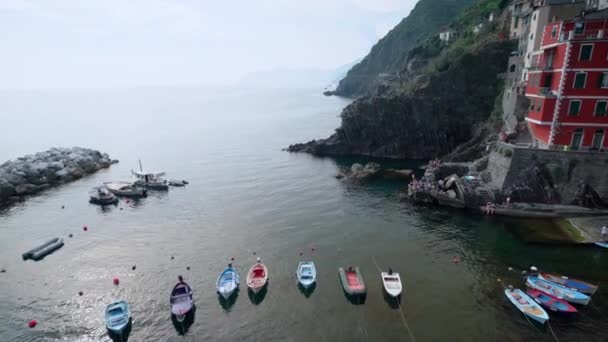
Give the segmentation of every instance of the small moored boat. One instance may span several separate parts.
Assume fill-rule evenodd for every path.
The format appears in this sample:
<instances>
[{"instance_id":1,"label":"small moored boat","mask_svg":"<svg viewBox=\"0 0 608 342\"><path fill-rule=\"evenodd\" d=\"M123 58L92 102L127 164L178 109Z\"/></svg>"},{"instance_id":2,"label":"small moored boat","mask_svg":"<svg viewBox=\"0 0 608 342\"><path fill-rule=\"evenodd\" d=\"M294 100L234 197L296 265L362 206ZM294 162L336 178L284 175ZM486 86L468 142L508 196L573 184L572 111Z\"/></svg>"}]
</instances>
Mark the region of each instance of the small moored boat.
<instances>
[{"instance_id":1,"label":"small moored boat","mask_svg":"<svg viewBox=\"0 0 608 342\"><path fill-rule=\"evenodd\" d=\"M131 182L105 182L104 185L110 192L117 196L139 198L147 196L147 190L142 188L135 185Z\"/></svg>"},{"instance_id":2,"label":"small moored boat","mask_svg":"<svg viewBox=\"0 0 608 342\"><path fill-rule=\"evenodd\" d=\"M186 316L192 309L194 304L193 299L192 291L188 284L184 282L182 276L178 276L178 283L174 287L172 291L170 296L171 312L176 318L178 322L183 322Z\"/></svg>"},{"instance_id":3,"label":"small moored boat","mask_svg":"<svg viewBox=\"0 0 608 342\"><path fill-rule=\"evenodd\" d=\"M306 289L312 286L316 281L316 268L314 262L310 261L302 261L304 262L299 262L296 274L298 279L298 283L304 288Z\"/></svg>"},{"instance_id":4,"label":"small moored boat","mask_svg":"<svg viewBox=\"0 0 608 342\"><path fill-rule=\"evenodd\" d=\"M267 284L268 278L268 271L266 266L261 262L260 258L257 258L257 262L249 269L247 276L247 284L248 288L252 290L254 293L258 293Z\"/></svg>"},{"instance_id":5,"label":"small moored boat","mask_svg":"<svg viewBox=\"0 0 608 342\"><path fill-rule=\"evenodd\" d=\"M595 242L594 244L600 247L604 248L608 248L608 242Z\"/></svg>"},{"instance_id":6,"label":"small moored boat","mask_svg":"<svg viewBox=\"0 0 608 342\"><path fill-rule=\"evenodd\" d=\"M381 272L381 276L384 289L388 295L395 298L401 295L402 289L402 285L399 273L394 273L390 267L388 272Z\"/></svg>"},{"instance_id":7,"label":"small moored boat","mask_svg":"<svg viewBox=\"0 0 608 342\"><path fill-rule=\"evenodd\" d=\"M230 263L227 268L218 276L216 288L218 292L222 298L227 299L231 297L234 292L239 288L240 278L238 273L232 266Z\"/></svg>"},{"instance_id":8,"label":"small moored boat","mask_svg":"<svg viewBox=\"0 0 608 342\"><path fill-rule=\"evenodd\" d=\"M567 302L554 296L548 294L536 289L529 289L527 292L528 295L544 307L550 310L555 312L570 313L576 313L577 309Z\"/></svg>"},{"instance_id":9,"label":"small moored boat","mask_svg":"<svg viewBox=\"0 0 608 342\"><path fill-rule=\"evenodd\" d=\"M106 308L105 317L106 325L107 329L114 333L121 334L130 322L131 316L130 311L128 305L125 301L119 301L109 304Z\"/></svg>"},{"instance_id":10,"label":"small moored boat","mask_svg":"<svg viewBox=\"0 0 608 342\"><path fill-rule=\"evenodd\" d=\"M349 295L352 296L362 295L366 294L366 286L362 275L358 266L353 269L352 266L345 270L344 268L340 267L339 272L340 279L345 292Z\"/></svg>"},{"instance_id":11,"label":"small moored boat","mask_svg":"<svg viewBox=\"0 0 608 342\"><path fill-rule=\"evenodd\" d=\"M530 287L551 295L558 298L561 298L569 302L577 304L586 305L590 302L590 297L584 294L577 291L555 283L536 277L527 277L526 284Z\"/></svg>"},{"instance_id":12,"label":"small moored boat","mask_svg":"<svg viewBox=\"0 0 608 342\"><path fill-rule=\"evenodd\" d=\"M23 260L31 259L37 261L42 259L56 250L60 248L65 244L62 238L54 238L49 240L43 244L39 246L34 248L27 252L22 254Z\"/></svg>"},{"instance_id":13,"label":"small moored boat","mask_svg":"<svg viewBox=\"0 0 608 342\"><path fill-rule=\"evenodd\" d=\"M133 176L136 178L135 185L143 187L147 189L154 190L169 190L169 185L167 181L161 178L166 173L162 172L152 172L136 171L132 171Z\"/></svg>"},{"instance_id":14,"label":"small moored boat","mask_svg":"<svg viewBox=\"0 0 608 342\"><path fill-rule=\"evenodd\" d=\"M562 285L569 288L573 289L586 294L593 295L597 291L598 287L597 285L594 285L584 281L567 277L562 275L552 273L540 272L538 277L545 280Z\"/></svg>"},{"instance_id":15,"label":"small moored boat","mask_svg":"<svg viewBox=\"0 0 608 342\"><path fill-rule=\"evenodd\" d=\"M115 204L119 201L116 195L110 192L107 188L102 186L103 187L96 187L92 189L89 193L90 203L102 205L106 205Z\"/></svg>"},{"instance_id":16,"label":"small moored boat","mask_svg":"<svg viewBox=\"0 0 608 342\"><path fill-rule=\"evenodd\" d=\"M510 285L509 288L505 289L504 292L508 299L525 315L542 324L544 324L549 318L549 317L545 310L537 303L520 289L513 289Z\"/></svg>"}]
</instances>

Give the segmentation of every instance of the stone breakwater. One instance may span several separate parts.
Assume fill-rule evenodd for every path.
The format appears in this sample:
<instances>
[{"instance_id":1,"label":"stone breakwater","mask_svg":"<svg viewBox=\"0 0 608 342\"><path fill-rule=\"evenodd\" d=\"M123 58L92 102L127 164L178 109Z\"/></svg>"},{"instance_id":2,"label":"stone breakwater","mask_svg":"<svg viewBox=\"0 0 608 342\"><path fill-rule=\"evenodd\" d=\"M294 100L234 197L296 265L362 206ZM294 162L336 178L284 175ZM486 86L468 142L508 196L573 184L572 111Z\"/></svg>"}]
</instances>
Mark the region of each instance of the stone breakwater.
<instances>
[{"instance_id":1,"label":"stone breakwater","mask_svg":"<svg viewBox=\"0 0 608 342\"><path fill-rule=\"evenodd\" d=\"M26 196L35 194L51 187L78 179L118 162L117 160L113 160L106 154L95 150L78 147L71 148L52 148L46 151L37 153L6 162L0 166L0 205L6 204L17 201Z\"/></svg>"}]
</instances>

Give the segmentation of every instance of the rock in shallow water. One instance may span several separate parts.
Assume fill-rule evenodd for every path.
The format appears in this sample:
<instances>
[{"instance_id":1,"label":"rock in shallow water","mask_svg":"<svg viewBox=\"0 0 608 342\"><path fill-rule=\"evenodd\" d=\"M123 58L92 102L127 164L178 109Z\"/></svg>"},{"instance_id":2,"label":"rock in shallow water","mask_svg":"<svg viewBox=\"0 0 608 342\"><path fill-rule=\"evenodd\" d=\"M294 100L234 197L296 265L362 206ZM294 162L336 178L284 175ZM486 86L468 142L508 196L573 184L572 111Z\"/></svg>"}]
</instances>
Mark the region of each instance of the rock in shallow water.
<instances>
[{"instance_id":1,"label":"rock in shallow water","mask_svg":"<svg viewBox=\"0 0 608 342\"><path fill-rule=\"evenodd\" d=\"M9 203L20 199L28 195L32 195L56 185L74 180L108 167L119 161L110 159L108 155L95 150L77 147L71 148L56 148L8 161L0 165L0 205Z\"/></svg>"}]
</instances>

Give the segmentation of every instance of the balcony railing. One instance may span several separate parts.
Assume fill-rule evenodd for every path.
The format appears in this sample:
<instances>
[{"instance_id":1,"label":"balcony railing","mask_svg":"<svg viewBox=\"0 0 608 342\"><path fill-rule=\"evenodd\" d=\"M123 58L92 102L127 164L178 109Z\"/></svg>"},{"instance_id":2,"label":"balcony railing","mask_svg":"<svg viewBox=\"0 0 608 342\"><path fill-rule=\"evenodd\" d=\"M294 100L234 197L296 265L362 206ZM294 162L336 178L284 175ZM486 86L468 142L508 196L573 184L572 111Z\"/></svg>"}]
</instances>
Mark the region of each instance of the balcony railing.
<instances>
[{"instance_id":1,"label":"balcony railing","mask_svg":"<svg viewBox=\"0 0 608 342\"><path fill-rule=\"evenodd\" d=\"M555 97L556 95L552 90L551 88L547 87L540 87L539 90L539 95L550 97Z\"/></svg>"},{"instance_id":2,"label":"balcony railing","mask_svg":"<svg viewBox=\"0 0 608 342\"><path fill-rule=\"evenodd\" d=\"M605 30L585 30L580 34L576 34L575 31L566 31L561 33L559 37L559 42L571 41L588 40L592 40L605 39Z\"/></svg>"}]
</instances>

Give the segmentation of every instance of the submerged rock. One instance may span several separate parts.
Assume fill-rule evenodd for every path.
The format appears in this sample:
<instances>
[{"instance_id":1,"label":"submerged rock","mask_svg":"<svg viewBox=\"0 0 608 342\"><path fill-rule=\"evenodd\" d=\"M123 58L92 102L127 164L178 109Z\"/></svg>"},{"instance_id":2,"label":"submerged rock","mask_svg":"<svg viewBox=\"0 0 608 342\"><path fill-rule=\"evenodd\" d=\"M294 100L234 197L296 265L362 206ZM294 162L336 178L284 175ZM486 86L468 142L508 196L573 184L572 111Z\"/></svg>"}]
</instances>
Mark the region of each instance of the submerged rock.
<instances>
[{"instance_id":1,"label":"submerged rock","mask_svg":"<svg viewBox=\"0 0 608 342\"><path fill-rule=\"evenodd\" d=\"M0 205L16 201L26 196L35 194L56 185L65 183L92 173L118 162L117 160L113 160L107 155L95 150L78 147L71 148L52 148L46 151L24 156L4 163L0 167Z\"/></svg>"}]
</instances>

